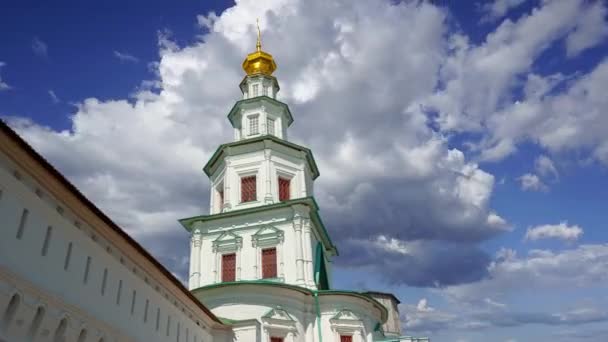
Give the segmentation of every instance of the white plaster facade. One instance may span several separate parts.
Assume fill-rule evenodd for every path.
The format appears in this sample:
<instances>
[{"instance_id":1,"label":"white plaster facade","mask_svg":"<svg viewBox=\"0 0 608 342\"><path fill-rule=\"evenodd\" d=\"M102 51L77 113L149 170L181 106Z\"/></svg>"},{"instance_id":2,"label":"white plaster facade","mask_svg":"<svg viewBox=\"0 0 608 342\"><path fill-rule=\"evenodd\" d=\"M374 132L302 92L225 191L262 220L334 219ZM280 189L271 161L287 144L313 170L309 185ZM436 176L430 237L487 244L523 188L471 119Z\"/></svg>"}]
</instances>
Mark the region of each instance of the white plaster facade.
<instances>
[{"instance_id":1,"label":"white plaster facade","mask_svg":"<svg viewBox=\"0 0 608 342\"><path fill-rule=\"evenodd\" d=\"M91 207L62 180L28 150L3 123L0 138L0 341L72 341L76 342L141 341L231 341L232 332L186 291L181 284L123 233L110 226L111 221Z\"/></svg>"}]
</instances>

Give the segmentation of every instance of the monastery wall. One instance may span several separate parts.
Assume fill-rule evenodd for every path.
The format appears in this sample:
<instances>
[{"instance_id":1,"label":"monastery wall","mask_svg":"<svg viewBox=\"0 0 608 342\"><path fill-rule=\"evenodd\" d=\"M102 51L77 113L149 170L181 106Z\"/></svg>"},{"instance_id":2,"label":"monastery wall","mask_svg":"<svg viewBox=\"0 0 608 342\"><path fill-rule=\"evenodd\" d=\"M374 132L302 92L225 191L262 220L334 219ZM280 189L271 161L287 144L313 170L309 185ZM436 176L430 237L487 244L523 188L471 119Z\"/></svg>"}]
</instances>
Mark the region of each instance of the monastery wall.
<instances>
[{"instance_id":1,"label":"monastery wall","mask_svg":"<svg viewBox=\"0 0 608 342\"><path fill-rule=\"evenodd\" d=\"M228 329L211 320L198 305L191 300L129 245L101 227L100 222L89 221L90 213L72 211L69 204L57 199L47 187L50 183L39 182L29 174L39 170L20 167L4 153L8 146L4 136L0 136L0 235L0 341L104 341L227 341Z\"/></svg>"}]
</instances>

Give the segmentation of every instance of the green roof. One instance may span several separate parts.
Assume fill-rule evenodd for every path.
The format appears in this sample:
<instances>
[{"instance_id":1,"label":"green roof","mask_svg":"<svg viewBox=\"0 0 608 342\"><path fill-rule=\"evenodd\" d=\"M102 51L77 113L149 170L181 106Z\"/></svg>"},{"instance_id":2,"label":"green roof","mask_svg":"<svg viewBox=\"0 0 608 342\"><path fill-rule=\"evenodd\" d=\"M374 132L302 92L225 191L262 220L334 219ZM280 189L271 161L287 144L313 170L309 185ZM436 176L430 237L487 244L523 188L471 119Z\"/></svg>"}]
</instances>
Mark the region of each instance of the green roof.
<instances>
[{"instance_id":1,"label":"green roof","mask_svg":"<svg viewBox=\"0 0 608 342\"><path fill-rule=\"evenodd\" d=\"M217 214L195 216L178 220L187 231L191 232L193 228L193 224L197 222L207 222L236 216L247 215L257 212L283 208L299 204L305 205L310 207L311 219L316 226L320 227L320 240L324 243L326 250L330 251L334 255L338 255L338 251L336 247L333 243L322 221L318 212L319 208L314 198L315 197L305 197L281 202L277 203L230 211Z\"/></svg>"},{"instance_id":2,"label":"green roof","mask_svg":"<svg viewBox=\"0 0 608 342\"><path fill-rule=\"evenodd\" d=\"M310 149L284 140L272 135L265 135L257 137L233 142L220 145L203 168L203 170L209 178L212 174L211 169L220 158L223 155L227 155L226 151L236 147L263 142L264 142L264 148L270 147L273 143L305 153L308 162L312 173L312 178L315 179L320 175L316 162Z\"/></svg>"}]
</instances>

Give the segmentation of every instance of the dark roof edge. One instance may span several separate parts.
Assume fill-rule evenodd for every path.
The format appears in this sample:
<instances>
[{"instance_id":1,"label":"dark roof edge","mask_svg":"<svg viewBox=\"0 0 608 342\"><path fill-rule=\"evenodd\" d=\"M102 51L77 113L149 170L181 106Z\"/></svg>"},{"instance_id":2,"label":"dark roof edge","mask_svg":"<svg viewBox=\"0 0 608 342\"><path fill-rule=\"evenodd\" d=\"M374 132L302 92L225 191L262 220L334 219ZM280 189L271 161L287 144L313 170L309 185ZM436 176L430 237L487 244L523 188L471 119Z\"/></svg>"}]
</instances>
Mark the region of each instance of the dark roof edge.
<instances>
[{"instance_id":1,"label":"dark roof edge","mask_svg":"<svg viewBox=\"0 0 608 342\"><path fill-rule=\"evenodd\" d=\"M20 146L30 156L39 163L80 201L97 216L121 237L125 240L157 268L180 290L202 310L214 321L220 325L225 326L222 322L189 291L185 287L181 282L146 250L137 242L124 231L87 198L55 168L43 157L37 152L6 123L0 118L0 130Z\"/></svg>"},{"instance_id":2,"label":"dark roof edge","mask_svg":"<svg viewBox=\"0 0 608 342\"><path fill-rule=\"evenodd\" d=\"M377 295L382 296L388 296L392 298L398 304L400 304L401 303L399 299L392 293L375 291L364 291L366 292L362 292L371 296Z\"/></svg>"}]
</instances>

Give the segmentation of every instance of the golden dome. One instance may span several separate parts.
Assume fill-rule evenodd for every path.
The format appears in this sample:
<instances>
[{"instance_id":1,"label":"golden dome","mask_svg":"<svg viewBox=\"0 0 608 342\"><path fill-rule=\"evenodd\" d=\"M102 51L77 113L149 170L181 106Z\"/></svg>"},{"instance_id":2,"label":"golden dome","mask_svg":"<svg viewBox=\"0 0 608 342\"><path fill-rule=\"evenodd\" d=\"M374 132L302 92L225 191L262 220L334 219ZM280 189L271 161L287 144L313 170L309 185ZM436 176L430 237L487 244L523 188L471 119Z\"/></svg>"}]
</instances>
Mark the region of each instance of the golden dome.
<instances>
[{"instance_id":1,"label":"golden dome","mask_svg":"<svg viewBox=\"0 0 608 342\"><path fill-rule=\"evenodd\" d=\"M258 25L258 36L256 46L256 51L247 55L242 65L244 71L249 75L262 74L267 75L271 75L275 71L277 67L272 55L271 55L261 50L260 30Z\"/></svg>"}]
</instances>

